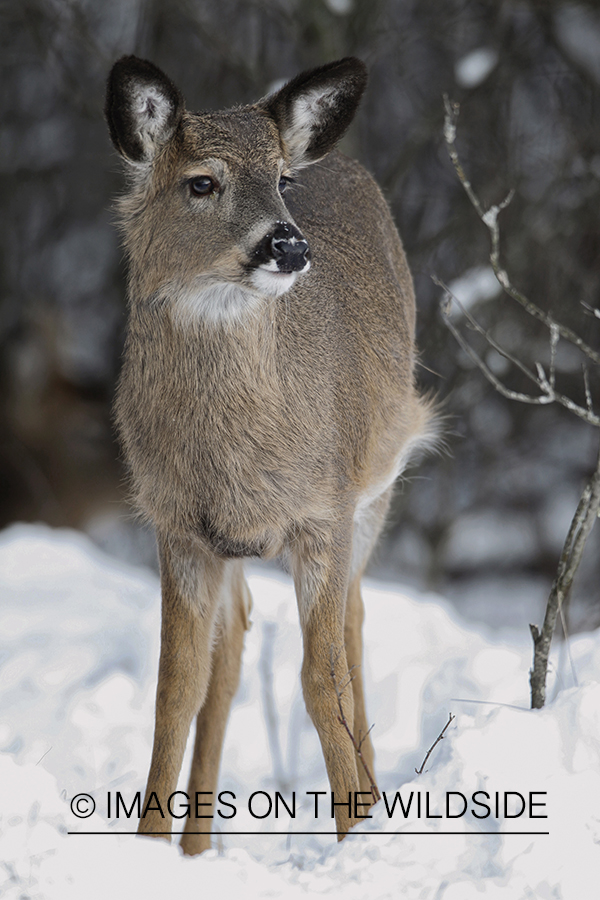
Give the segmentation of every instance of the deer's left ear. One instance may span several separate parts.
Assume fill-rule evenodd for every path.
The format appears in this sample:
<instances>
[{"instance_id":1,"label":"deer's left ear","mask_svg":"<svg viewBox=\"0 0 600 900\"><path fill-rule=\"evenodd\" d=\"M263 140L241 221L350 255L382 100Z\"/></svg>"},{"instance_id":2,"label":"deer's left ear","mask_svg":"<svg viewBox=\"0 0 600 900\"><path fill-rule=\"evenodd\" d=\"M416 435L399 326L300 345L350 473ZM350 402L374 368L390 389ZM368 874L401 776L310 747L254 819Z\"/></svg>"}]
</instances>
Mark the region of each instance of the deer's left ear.
<instances>
[{"instance_id":1,"label":"deer's left ear","mask_svg":"<svg viewBox=\"0 0 600 900\"><path fill-rule=\"evenodd\" d=\"M362 61L352 56L300 74L274 94L265 98L258 104L277 124L292 167L301 167L316 161L326 155L335 145L347 129L355 114L367 81L367 69Z\"/></svg>"}]
</instances>

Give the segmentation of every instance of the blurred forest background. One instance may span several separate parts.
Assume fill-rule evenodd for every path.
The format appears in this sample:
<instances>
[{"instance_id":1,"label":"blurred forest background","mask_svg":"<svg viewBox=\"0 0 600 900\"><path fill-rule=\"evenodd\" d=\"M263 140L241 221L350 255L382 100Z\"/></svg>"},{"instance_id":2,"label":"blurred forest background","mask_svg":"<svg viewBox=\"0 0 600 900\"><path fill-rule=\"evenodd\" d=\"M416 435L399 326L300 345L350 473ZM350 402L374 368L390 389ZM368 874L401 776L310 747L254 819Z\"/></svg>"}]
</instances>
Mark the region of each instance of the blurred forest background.
<instances>
[{"instance_id":1,"label":"blurred forest background","mask_svg":"<svg viewBox=\"0 0 600 900\"><path fill-rule=\"evenodd\" d=\"M464 168L486 206L500 201L514 188L514 199L500 217L502 261L516 287L600 350L600 320L589 311L600 306L600 9L598 0L142 0L5 0L0 5L1 60L0 193L2 199L0 285L0 525L24 519L81 528L108 550L132 561L154 561L152 537L131 519L110 413L125 323L125 271L110 204L124 186L102 115L105 79L114 60L127 52L154 60L181 88L191 109L211 109L253 101L298 71L349 54L361 56L371 69L367 95L342 149L361 160L381 184L401 232L415 279L419 312L420 382L443 399L447 420L447 452L412 469L396 496L393 519L370 573L442 590L470 615L486 604L492 624L495 610L511 602L523 622L538 621L582 487L596 463L598 431L557 406L525 406L502 398L461 351L439 315L441 293L431 275L448 282L484 325L523 361L548 363L548 332L500 292L489 265L489 241L452 168L443 140L443 93L461 104L457 143ZM572 628L600 625L600 531L594 529L575 588ZM560 341L556 376L565 392L585 404L580 353ZM523 378L481 343L478 350L507 384L522 389ZM598 398L598 368L590 373L590 391Z\"/></svg>"}]
</instances>

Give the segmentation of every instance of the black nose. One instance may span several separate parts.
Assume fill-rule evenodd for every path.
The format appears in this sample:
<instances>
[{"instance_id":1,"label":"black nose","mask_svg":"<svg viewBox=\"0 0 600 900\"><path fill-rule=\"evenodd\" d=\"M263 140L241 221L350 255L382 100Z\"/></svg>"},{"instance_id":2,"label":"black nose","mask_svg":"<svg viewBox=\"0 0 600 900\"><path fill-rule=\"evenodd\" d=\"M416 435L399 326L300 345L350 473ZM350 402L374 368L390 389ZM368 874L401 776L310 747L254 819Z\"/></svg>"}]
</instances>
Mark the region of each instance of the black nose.
<instances>
[{"instance_id":1,"label":"black nose","mask_svg":"<svg viewBox=\"0 0 600 900\"><path fill-rule=\"evenodd\" d=\"M278 223L272 235L270 245L271 256L276 261L279 272L291 272L303 270L310 258L310 252L308 244L298 229L289 223Z\"/></svg>"}]
</instances>

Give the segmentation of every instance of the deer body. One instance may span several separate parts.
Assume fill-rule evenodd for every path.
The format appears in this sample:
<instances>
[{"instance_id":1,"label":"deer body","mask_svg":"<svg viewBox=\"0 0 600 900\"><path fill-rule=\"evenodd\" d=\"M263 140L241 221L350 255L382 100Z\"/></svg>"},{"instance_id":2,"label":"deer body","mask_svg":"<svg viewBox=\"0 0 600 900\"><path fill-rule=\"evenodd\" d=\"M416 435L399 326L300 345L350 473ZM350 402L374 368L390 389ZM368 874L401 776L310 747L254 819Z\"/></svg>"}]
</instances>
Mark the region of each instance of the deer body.
<instances>
[{"instance_id":1,"label":"deer body","mask_svg":"<svg viewBox=\"0 0 600 900\"><path fill-rule=\"evenodd\" d=\"M332 788L339 799L370 786L340 721L332 669L338 686L362 658L360 578L386 515L392 484L414 446L429 438L431 412L414 388L414 296L403 250L386 204L373 180L358 164L331 150L353 115L365 82L364 66L356 60L345 60L302 75L256 106L222 113L193 115L186 113L176 87L153 65L131 57L116 63L109 81L107 115L114 143L132 167L132 186L121 207L130 264L130 321L115 412L138 506L156 527L161 567L163 614L154 747L147 792L165 800L175 789L191 721L198 717L190 791L214 791L229 705L237 687L243 638L251 603L241 567L243 557L285 555L293 572L304 639L303 689L308 709L319 733ZM368 730L359 673L342 697L345 717L357 733ZM210 818L188 821L182 845L191 854L210 847ZM142 833L169 831L159 814L150 812L140 823ZM338 806L337 830L342 837L355 820ZM372 766L373 751L368 737L362 750ZM298 173L283 198L290 172Z\"/></svg>"}]
</instances>

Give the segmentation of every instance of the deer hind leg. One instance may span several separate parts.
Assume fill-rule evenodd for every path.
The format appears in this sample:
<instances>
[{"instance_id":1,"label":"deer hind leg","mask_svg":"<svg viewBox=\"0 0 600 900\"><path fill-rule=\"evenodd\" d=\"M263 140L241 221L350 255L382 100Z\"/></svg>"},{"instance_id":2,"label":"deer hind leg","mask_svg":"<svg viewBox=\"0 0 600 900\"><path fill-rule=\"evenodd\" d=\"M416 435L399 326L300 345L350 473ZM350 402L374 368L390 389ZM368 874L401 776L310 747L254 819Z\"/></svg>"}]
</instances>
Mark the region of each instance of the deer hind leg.
<instances>
[{"instance_id":1,"label":"deer hind leg","mask_svg":"<svg viewBox=\"0 0 600 900\"><path fill-rule=\"evenodd\" d=\"M181 846L186 854L194 855L210 848L211 844L210 832L214 822L214 806L223 740L231 703L238 686L244 637L244 633L248 629L251 604L250 592L245 582L241 562L227 563L228 570L223 587L224 599L223 614L219 623L216 642L213 650L211 675L205 702L197 716L195 745L188 789L192 807L192 817L187 820ZM197 794L204 806L198 807L203 818L195 818L194 813Z\"/></svg>"},{"instance_id":2,"label":"deer hind leg","mask_svg":"<svg viewBox=\"0 0 600 900\"><path fill-rule=\"evenodd\" d=\"M391 487L384 494L374 499L368 507L355 516L353 538L351 577L346 607L345 624L345 645L348 665L351 672L354 707L354 738L359 743L362 756L374 780L375 779L374 754L366 711L363 672L363 649L362 630L364 618L364 608L360 587L361 578L373 548L381 531L390 503L392 492ZM362 762L357 754L357 766L361 792L368 792L371 788L371 782Z\"/></svg>"},{"instance_id":3,"label":"deer hind leg","mask_svg":"<svg viewBox=\"0 0 600 900\"><path fill-rule=\"evenodd\" d=\"M344 642L344 624L351 546L351 521L347 527L327 536L299 534L290 549L304 645L304 655L302 667L302 685L307 710L318 732L335 805L335 814L339 841L358 820L354 814L354 798L359 786L354 747L340 718L339 693L344 717L349 728L353 728L354 711L352 690L349 686L348 667Z\"/></svg>"},{"instance_id":4,"label":"deer hind leg","mask_svg":"<svg viewBox=\"0 0 600 900\"><path fill-rule=\"evenodd\" d=\"M172 826L168 803L170 796L175 792L191 722L204 703L209 683L213 642L218 619L225 563L189 544L174 543L158 535L161 576L162 602L161 646L156 704L155 728L152 758L143 809L138 830L140 834L161 834L169 839Z\"/></svg>"}]
</instances>

